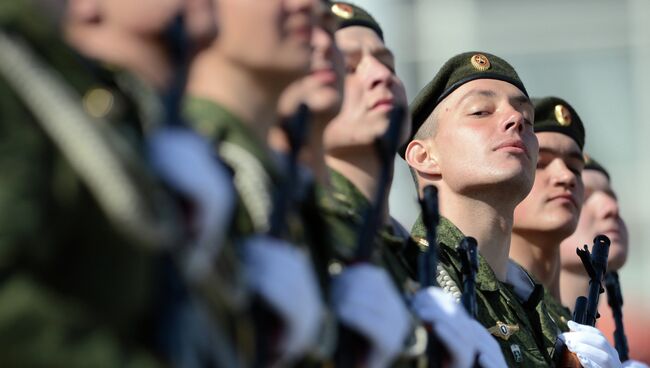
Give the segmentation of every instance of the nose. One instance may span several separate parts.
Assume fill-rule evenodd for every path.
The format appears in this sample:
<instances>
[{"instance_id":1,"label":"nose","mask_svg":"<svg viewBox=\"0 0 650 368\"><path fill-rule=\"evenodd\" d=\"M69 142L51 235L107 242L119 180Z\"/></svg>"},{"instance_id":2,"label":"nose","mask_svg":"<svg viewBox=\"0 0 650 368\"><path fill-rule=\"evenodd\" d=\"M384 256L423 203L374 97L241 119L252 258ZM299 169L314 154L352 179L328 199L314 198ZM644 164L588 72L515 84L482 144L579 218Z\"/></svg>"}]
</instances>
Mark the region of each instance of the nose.
<instances>
[{"instance_id":1,"label":"nose","mask_svg":"<svg viewBox=\"0 0 650 368\"><path fill-rule=\"evenodd\" d=\"M610 218L612 217L617 218L620 216L620 208L617 200L610 195L606 195L606 199L605 199L600 207L602 212L602 218Z\"/></svg>"},{"instance_id":2,"label":"nose","mask_svg":"<svg viewBox=\"0 0 650 368\"><path fill-rule=\"evenodd\" d=\"M378 86L382 85L390 88L394 82L394 75L391 69L383 63L374 57L371 57L370 59L369 74L369 78L370 88L372 89Z\"/></svg>"},{"instance_id":3,"label":"nose","mask_svg":"<svg viewBox=\"0 0 650 368\"><path fill-rule=\"evenodd\" d=\"M525 123L525 119L523 114L519 111L512 107L511 107L507 114L507 118L504 120L503 127L505 131L517 131L518 133L522 133L524 128Z\"/></svg>"},{"instance_id":4,"label":"nose","mask_svg":"<svg viewBox=\"0 0 650 368\"><path fill-rule=\"evenodd\" d=\"M554 185L562 186L568 189L576 188L577 182L577 174L570 170L562 159L557 158L555 161L554 170L552 179Z\"/></svg>"}]
</instances>

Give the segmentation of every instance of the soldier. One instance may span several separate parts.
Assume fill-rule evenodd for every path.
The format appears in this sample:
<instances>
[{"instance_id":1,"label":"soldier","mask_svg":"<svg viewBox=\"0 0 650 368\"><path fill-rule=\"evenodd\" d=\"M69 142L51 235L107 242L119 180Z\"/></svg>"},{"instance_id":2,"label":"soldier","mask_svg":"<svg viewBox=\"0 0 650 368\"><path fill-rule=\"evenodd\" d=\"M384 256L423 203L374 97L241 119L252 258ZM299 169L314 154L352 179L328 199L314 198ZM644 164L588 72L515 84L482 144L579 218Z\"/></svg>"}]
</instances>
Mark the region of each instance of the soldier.
<instances>
[{"instance_id":1,"label":"soldier","mask_svg":"<svg viewBox=\"0 0 650 368\"><path fill-rule=\"evenodd\" d=\"M620 209L616 195L611 185L609 174L603 166L589 156L585 154L585 165L582 177L584 184L584 202L575 231L563 240L560 245L561 263L559 278L561 300L571 307L578 296L584 295L589 283L589 279L580 261L575 254L575 248L591 242L596 235L603 234L609 237L611 242L608 260L608 271L618 271L625 263L627 259L629 243L627 228L620 214Z\"/></svg>"},{"instance_id":2,"label":"soldier","mask_svg":"<svg viewBox=\"0 0 650 368\"><path fill-rule=\"evenodd\" d=\"M525 200L520 203L515 210L513 232L510 251L510 257L520 264L545 286L544 300L551 316L564 333L563 337L569 350L577 354L581 363L585 366L596 364L603 367L611 367L620 365L617 353L598 329L588 326L580 326L573 322L568 322L571 318L570 311L560 303L560 242L574 231L578 223L584 190L581 176L584 165L582 150L584 146L585 132L581 119L573 108L565 101L555 96L534 100L535 108L535 117L534 130L539 142L539 155L533 188ZM574 344L578 340L582 344Z\"/></svg>"},{"instance_id":3,"label":"soldier","mask_svg":"<svg viewBox=\"0 0 650 368\"><path fill-rule=\"evenodd\" d=\"M573 108L564 100L554 97L547 97L540 99L534 99L536 118L534 128L540 147L534 185L529 195L515 209L513 232L510 251L510 257L531 273L546 289L545 299L551 315L563 331L568 331L567 321L571 319L570 311L560 303L559 267L560 263L559 243L573 232L577 225L584 191L581 175L584 164L582 153L585 137L584 127L580 118Z\"/></svg>"},{"instance_id":4,"label":"soldier","mask_svg":"<svg viewBox=\"0 0 650 368\"><path fill-rule=\"evenodd\" d=\"M585 190L584 199L576 229L572 235L563 240L560 246L561 258L561 268L559 277L561 297L568 305L578 297L584 295L588 287L589 279L581 262L576 260L575 249L579 245L590 242L596 235L603 234L609 237L611 241L607 268L608 272L617 271L626 263L629 247L629 241L627 228L624 221L621 217L617 197L611 185L610 176L606 169L589 155L584 155L585 164L582 176ZM623 363L622 367L647 367L646 364L633 360L628 360ZM600 305L605 305L604 300Z\"/></svg>"},{"instance_id":5,"label":"soldier","mask_svg":"<svg viewBox=\"0 0 650 368\"><path fill-rule=\"evenodd\" d=\"M543 287L533 282L523 269L508 262L508 256L514 209L527 195L534 181L534 167L537 161L538 143L533 131L534 108L529 99L524 85L513 68L502 59L490 54L478 52L467 52L453 57L443 66L431 82L424 87L412 103L414 136L401 152L413 171L420 191L428 184L434 184L439 188L441 221L438 230L438 238L441 268L438 274L444 285L456 298L460 298L461 264L456 247L463 236L471 236L477 239L480 253L476 289L478 304L478 319L497 339L509 366L551 366L553 349L559 331L547 313L542 299ZM421 238L420 242L426 243L423 224L420 218L413 227L412 235Z\"/></svg>"},{"instance_id":6,"label":"soldier","mask_svg":"<svg viewBox=\"0 0 650 368\"><path fill-rule=\"evenodd\" d=\"M380 185L386 185L387 194L391 183L378 183L381 170L389 170L388 177L392 178L393 169L391 160L388 168L383 168L374 145L375 139L388 130L390 111L406 104L405 88L394 70L394 56L384 43L382 29L375 19L363 9L348 3L337 2L330 8L341 22L335 35L337 43L344 56L346 67L344 100L342 110L327 126L324 138L328 165L331 169L332 197L321 202L330 226L331 242L335 248L335 260L330 268L337 273L343 265L354 260L358 234L362 231L364 215L373 202ZM436 333L444 337L443 341L450 352L453 363L460 367L470 366L474 361L475 345L466 343L474 328L464 311L433 288L424 288L416 293L417 266L418 248L408 241L409 235L390 215L387 207L381 215L381 221L373 263L387 270L403 297L413 298L413 312L426 322L433 322ZM376 288L357 288L357 312L339 317L371 342L371 354L381 346L392 346L393 356L402 350L399 366L413 363L412 357L423 358L424 352L410 350L404 354L403 336L398 335L399 330L389 324L397 324L396 313L389 315L366 312L375 309L376 300L389 300L390 292L381 297ZM496 348L496 357L487 354L480 359L485 367L499 366L503 359ZM399 140L401 145L411 130L408 115L403 123ZM380 282L367 268L359 278L366 277L366 282ZM355 267L346 267L341 275L351 271ZM384 362L390 362L392 356L387 355ZM484 350L489 351L489 339ZM367 290L376 290L374 295ZM455 319L456 324L448 322ZM459 332L464 329L465 336Z\"/></svg>"},{"instance_id":7,"label":"soldier","mask_svg":"<svg viewBox=\"0 0 650 368\"><path fill-rule=\"evenodd\" d=\"M149 2L131 13L123 5L111 1L98 8L87 7L79 2L51 1L41 3L21 0L0 4L0 125L3 132L0 144L6 154L2 160L3 174L0 178L0 225L2 256L0 329L2 362L10 366L161 366L163 362L156 346L157 316L161 306L156 302L160 286L163 250L179 240L178 225L170 217L169 202L140 154L147 109L136 103L122 84L132 80L124 74L114 74L101 67L105 62L127 70L148 51L161 48L163 41L151 36L161 34L180 11L181 2L169 2L164 7ZM143 78L154 87L163 87L171 70L163 67ZM125 16L151 20L141 28L115 27ZM65 37L84 57L72 51L62 42L60 29L66 30ZM165 64L166 54L147 59L157 65ZM107 46L133 45L136 38L140 41L137 48L120 49ZM45 13L59 17L56 25ZM84 26L95 25L94 32Z\"/></svg>"},{"instance_id":8,"label":"soldier","mask_svg":"<svg viewBox=\"0 0 650 368\"><path fill-rule=\"evenodd\" d=\"M304 224L294 211L282 211L278 199L291 197L291 189L267 143L269 130L278 121L277 106L281 92L309 71L312 33L321 3L314 0L278 0L261 2L224 0L214 0L218 29L217 37L198 51L191 59L187 88L188 98L184 105L185 116L195 129L210 140L222 160L231 168L238 200L219 259L229 260L229 270L238 264L245 269L247 284L253 294L251 302L242 301L241 308L249 312L255 327L254 354L246 350L239 351L244 363L249 359L257 366L290 361L300 357L314 342L322 316L322 304L309 255L309 243L305 244ZM251 342L250 337L238 335L247 318L237 311L240 307L225 311L220 322L234 341ZM233 284L228 272L222 272L222 284ZM241 280L234 282L233 289Z\"/></svg>"}]
</instances>

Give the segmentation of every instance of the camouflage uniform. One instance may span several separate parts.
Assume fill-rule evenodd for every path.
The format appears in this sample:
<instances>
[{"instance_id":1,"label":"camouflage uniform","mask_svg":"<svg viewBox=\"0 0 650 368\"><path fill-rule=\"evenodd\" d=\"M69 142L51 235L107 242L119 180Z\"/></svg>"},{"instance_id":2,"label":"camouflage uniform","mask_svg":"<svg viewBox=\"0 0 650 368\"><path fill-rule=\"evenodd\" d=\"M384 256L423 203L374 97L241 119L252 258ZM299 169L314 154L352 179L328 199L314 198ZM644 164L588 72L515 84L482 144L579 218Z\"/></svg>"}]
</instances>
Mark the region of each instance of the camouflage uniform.
<instances>
[{"instance_id":1,"label":"camouflage uniform","mask_svg":"<svg viewBox=\"0 0 650 368\"><path fill-rule=\"evenodd\" d=\"M568 332L569 330L567 323L568 321L573 319L570 309L563 305L545 289L544 298L544 303L546 304L549 314L554 321L562 332Z\"/></svg>"},{"instance_id":2,"label":"camouflage uniform","mask_svg":"<svg viewBox=\"0 0 650 368\"><path fill-rule=\"evenodd\" d=\"M478 308L478 321L490 331L496 338L510 367L548 367L553 365L552 360L555 344L559 330L547 312L547 308L543 300L544 290L541 285L535 284L532 292L527 300L522 300L517 295L512 285L500 282L483 257L479 255L479 268L476 278L476 289ZM462 278L460 257L456 248L464 236L459 229L446 218L442 217L437 232L439 251L438 284L459 300L462 291ZM420 217L412 228L412 234L423 246L428 246L425 238L426 231Z\"/></svg>"},{"instance_id":3,"label":"camouflage uniform","mask_svg":"<svg viewBox=\"0 0 650 368\"><path fill-rule=\"evenodd\" d=\"M353 263L359 235L363 225L365 210L371 205L368 200L349 180L339 173L332 170L330 176L331 192L322 191L319 199L319 203L327 225L328 241L333 249L333 257L330 263L330 272L335 274L342 271L346 264ZM408 242L409 233L391 218L392 224L384 226L379 232L377 246L373 253L371 262L384 268L389 273L398 289L406 298L417 290L416 277L416 270L409 265L417 265L417 256L419 249ZM412 366L416 364L415 360L422 352L418 347L427 345L416 334L412 334L402 355L394 365L399 366Z\"/></svg>"},{"instance_id":4,"label":"camouflage uniform","mask_svg":"<svg viewBox=\"0 0 650 368\"><path fill-rule=\"evenodd\" d=\"M160 248L163 238L174 238L164 230L173 228L158 204L161 191L144 166L133 143L138 142L142 134L136 108L119 88L117 79L68 49L59 38L55 27L25 0L14 0L0 3L0 151L0 284L0 354L4 366L155 367L161 364L155 355L154 340L160 265Z\"/></svg>"},{"instance_id":5,"label":"camouflage uniform","mask_svg":"<svg viewBox=\"0 0 650 368\"><path fill-rule=\"evenodd\" d=\"M238 200L223 252L227 257L224 266L229 270L241 268L238 256L237 244L246 237L258 233L267 233L270 227L269 220L272 211L273 197L281 188L285 181L280 159L268 149L265 142L260 142L242 121L217 103L197 97L188 97L184 105L184 113L190 123L197 131L211 140L224 164L232 170L234 183L238 196ZM298 192L302 193L299 205L287 214L288 241L300 247L308 247L320 282L323 301L327 300L326 292L329 278L323 258L327 257L328 250L323 248L322 235L322 224L315 212L315 192L305 183L295 185L292 194ZM231 333L241 333L246 317L233 309L224 314L223 323L230 326ZM224 283L227 279L232 285L227 287L241 289L243 281L232 277L232 272L224 272L221 278ZM250 351L250 331L243 342L248 346L246 351ZM239 327L232 326L232 321L240 320ZM231 318L237 314L239 318Z\"/></svg>"}]
</instances>

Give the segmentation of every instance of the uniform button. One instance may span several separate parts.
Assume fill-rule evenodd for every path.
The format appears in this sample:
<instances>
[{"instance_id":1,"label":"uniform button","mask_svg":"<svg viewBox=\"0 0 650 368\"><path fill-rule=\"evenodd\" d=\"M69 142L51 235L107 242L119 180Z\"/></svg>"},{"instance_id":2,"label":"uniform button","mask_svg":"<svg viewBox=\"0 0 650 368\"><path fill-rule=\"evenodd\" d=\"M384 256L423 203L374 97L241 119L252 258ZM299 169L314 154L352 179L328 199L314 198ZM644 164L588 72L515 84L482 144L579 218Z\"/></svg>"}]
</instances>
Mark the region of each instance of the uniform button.
<instances>
[{"instance_id":1,"label":"uniform button","mask_svg":"<svg viewBox=\"0 0 650 368\"><path fill-rule=\"evenodd\" d=\"M100 88L94 88L88 91L83 98L83 106L87 113L93 117L98 118L104 118L113 108L115 101L113 94L107 89L99 87Z\"/></svg>"}]
</instances>

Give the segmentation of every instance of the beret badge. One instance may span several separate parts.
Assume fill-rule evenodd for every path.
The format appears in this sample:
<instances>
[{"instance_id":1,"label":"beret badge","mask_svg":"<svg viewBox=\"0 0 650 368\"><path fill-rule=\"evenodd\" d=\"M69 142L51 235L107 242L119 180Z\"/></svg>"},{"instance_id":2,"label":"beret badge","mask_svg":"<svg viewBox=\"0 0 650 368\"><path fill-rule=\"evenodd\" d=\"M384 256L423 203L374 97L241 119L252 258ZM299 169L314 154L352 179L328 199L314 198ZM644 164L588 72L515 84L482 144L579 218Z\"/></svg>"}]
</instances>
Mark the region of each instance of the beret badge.
<instances>
[{"instance_id":1,"label":"beret badge","mask_svg":"<svg viewBox=\"0 0 650 368\"><path fill-rule=\"evenodd\" d=\"M346 4L338 3L334 3L331 8L332 12L341 18L345 19L349 19L353 17L354 15L354 11L352 7Z\"/></svg>"},{"instance_id":2,"label":"beret badge","mask_svg":"<svg viewBox=\"0 0 650 368\"><path fill-rule=\"evenodd\" d=\"M485 55L481 54L474 54L471 58L470 60L473 67L479 71L484 71L489 69L491 65L489 60Z\"/></svg>"},{"instance_id":3,"label":"beret badge","mask_svg":"<svg viewBox=\"0 0 650 368\"><path fill-rule=\"evenodd\" d=\"M554 111L557 122L562 126L568 126L570 125L572 121L572 117L570 112L566 106L559 104L557 106L556 104Z\"/></svg>"}]
</instances>

